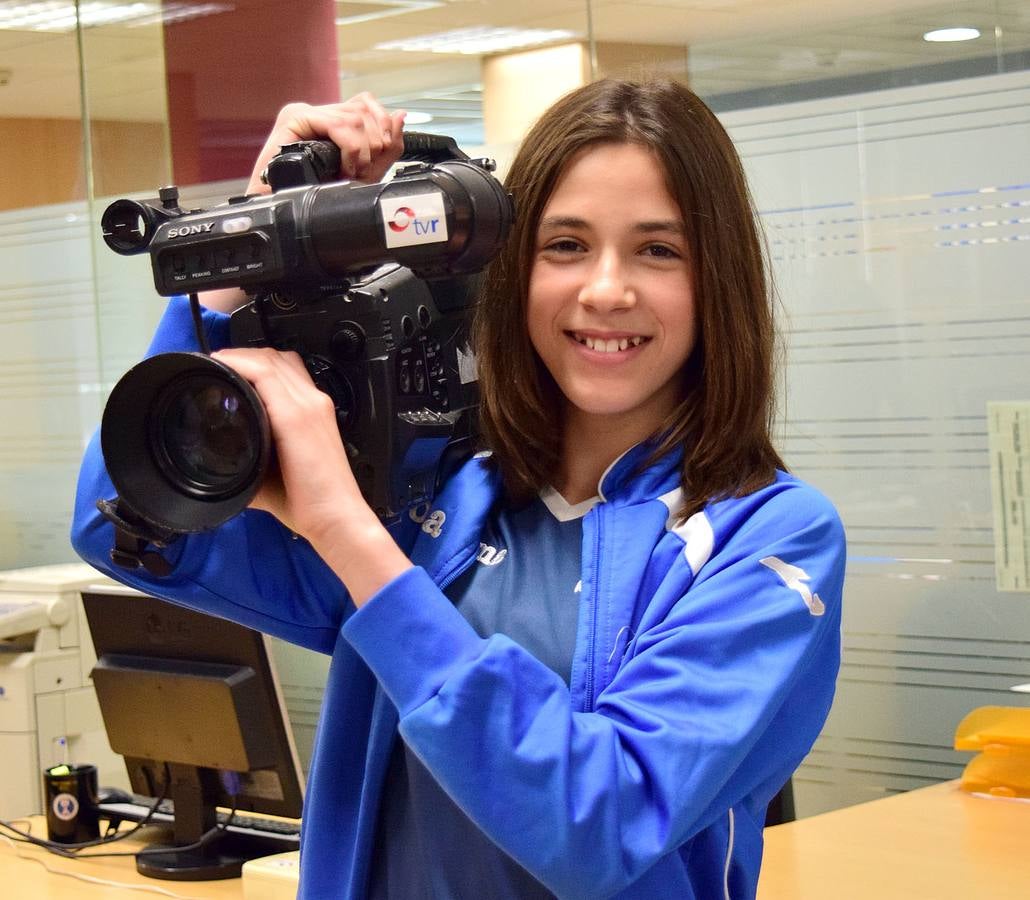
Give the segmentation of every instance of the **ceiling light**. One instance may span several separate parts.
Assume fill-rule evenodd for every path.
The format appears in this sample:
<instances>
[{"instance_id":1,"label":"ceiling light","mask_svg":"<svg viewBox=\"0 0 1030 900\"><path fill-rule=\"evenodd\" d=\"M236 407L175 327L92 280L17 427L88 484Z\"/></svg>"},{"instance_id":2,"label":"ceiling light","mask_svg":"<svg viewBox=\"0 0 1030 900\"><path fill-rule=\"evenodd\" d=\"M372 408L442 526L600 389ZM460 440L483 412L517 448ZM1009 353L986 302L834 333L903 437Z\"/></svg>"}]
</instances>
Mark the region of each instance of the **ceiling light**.
<instances>
[{"instance_id":1,"label":"ceiling light","mask_svg":"<svg viewBox=\"0 0 1030 900\"><path fill-rule=\"evenodd\" d=\"M126 22L127 27L132 28L161 23L166 25L204 16L235 11L235 6L222 3L207 3L201 4L165 2L153 14Z\"/></svg>"},{"instance_id":2,"label":"ceiling light","mask_svg":"<svg viewBox=\"0 0 1030 900\"><path fill-rule=\"evenodd\" d=\"M481 55L569 40L578 37L574 32L565 30L524 29L486 26L477 26L381 43L376 45L376 50L394 50L406 52L425 52Z\"/></svg>"},{"instance_id":3,"label":"ceiling light","mask_svg":"<svg viewBox=\"0 0 1030 900\"><path fill-rule=\"evenodd\" d=\"M339 26L350 25L398 15L406 13L435 8L443 5L443 0L346 0L346 2L338 2L337 7L343 7L347 14L336 17L335 24ZM365 12L352 11L354 7L369 7L371 11Z\"/></svg>"},{"instance_id":4,"label":"ceiling light","mask_svg":"<svg viewBox=\"0 0 1030 900\"><path fill-rule=\"evenodd\" d=\"M37 0L31 1L0 2L0 30L20 30L54 32L69 32L75 29L77 22L84 28L108 25L121 25L133 27L164 22L168 23L231 10L232 6L222 3L190 4L179 2L162 3L158 2L115 2L98 0L76 4L67 0Z\"/></svg>"},{"instance_id":5,"label":"ceiling light","mask_svg":"<svg viewBox=\"0 0 1030 900\"><path fill-rule=\"evenodd\" d=\"M434 118L432 114L425 112L408 110L406 113L404 121L405 126L423 125L432 122Z\"/></svg>"},{"instance_id":6,"label":"ceiling light","mask_svg":"<svg viewBox=\"0 0 1030 900\"><path fill-rule=\"evenodd\" d=\"M980 37L981 33L978 29L970 27L953 27L939 29L928 31L923 35L923 39L928 42L957 42L973 40Z\"/></svg>"}]
</instances>

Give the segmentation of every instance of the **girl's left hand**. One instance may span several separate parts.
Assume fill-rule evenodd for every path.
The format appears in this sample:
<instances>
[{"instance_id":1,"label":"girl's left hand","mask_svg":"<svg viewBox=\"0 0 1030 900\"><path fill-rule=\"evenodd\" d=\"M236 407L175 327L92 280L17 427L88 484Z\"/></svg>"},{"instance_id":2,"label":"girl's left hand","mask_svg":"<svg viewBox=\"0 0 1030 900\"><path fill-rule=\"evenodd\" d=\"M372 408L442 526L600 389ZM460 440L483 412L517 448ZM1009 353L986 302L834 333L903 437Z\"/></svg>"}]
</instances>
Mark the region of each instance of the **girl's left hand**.
<instances>
[{"instance_id":1,"label":"girl's left hand","mask_svg":"<svg viewBox=\"0 0 1030 900\"><path fill-rule=\"evenodd\" d=\"M252 384L262 401L269 419L277 462L250 505L271 513L292 531L316 544L339 531L341 520L368 509L355 480L340 436L332 399L316 387L298 354L265 348L219 350L212 357L234 369Z\"/></svg>"}]
</instances>

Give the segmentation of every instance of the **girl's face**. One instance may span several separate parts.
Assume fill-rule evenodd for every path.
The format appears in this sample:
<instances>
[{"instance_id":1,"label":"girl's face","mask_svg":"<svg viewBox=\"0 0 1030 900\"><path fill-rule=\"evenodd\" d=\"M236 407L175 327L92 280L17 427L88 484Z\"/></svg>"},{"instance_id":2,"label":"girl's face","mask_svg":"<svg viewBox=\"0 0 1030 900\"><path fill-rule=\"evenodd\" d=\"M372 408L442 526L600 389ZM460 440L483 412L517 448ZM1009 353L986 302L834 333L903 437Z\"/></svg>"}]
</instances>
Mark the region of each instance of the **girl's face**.
<instances>
[{"instance_id":1,"label":"girl's face","mask_svg":"<svg viewBox=\"0 0 1030 900\"><path fill-rule=\"evenodd\" d=\"M653 434L682 398L681 371L695 345L697 331L691 267L681 212L666 187L660 164L647 148L633 143L600 144L579 152L565 169L541 214L529 284L527 313L530 341L567 399L567 426L581 424L623 429L637 441Z\"/></svg>"}]
</instances>

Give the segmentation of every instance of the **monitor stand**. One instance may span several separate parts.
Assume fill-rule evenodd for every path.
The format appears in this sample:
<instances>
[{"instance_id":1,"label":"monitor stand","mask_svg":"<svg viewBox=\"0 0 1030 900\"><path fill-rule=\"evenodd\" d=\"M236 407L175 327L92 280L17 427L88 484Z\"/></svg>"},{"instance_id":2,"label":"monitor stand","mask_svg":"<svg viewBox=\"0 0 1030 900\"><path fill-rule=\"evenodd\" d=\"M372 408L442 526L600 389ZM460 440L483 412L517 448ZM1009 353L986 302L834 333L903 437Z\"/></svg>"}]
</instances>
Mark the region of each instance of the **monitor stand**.
<instances>
[{"instance_id":1,"label":"monitor stand","mask_svg":"<svg viewBox=\"0 0 1030 900\"><path fill-rule=\"evenodd\" d=\"M247 852L247 841L239 835L227 832L212 834L204 845L197 847L202 837L217 826L216 803L220 788L220 778L216 770L179 764L169 764L170 794L174 804L174 839L172 844L152 845L136 856L136 871L147 877L179 881L213 880L240 877L243 862L262 853L255 848Z\"/></svg>"}]
</instances>

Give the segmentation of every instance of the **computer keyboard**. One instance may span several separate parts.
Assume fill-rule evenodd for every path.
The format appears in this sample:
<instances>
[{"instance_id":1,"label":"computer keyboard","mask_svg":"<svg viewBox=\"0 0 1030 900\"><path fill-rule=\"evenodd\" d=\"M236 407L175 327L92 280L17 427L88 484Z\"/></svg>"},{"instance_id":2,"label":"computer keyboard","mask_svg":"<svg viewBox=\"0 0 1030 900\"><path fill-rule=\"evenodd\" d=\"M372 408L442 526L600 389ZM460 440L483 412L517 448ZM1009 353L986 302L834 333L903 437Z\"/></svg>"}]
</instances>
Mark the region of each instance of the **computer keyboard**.
<instances>
[{"instance_id":1,"label":"computer keyboard","mask_svg":"<svg viewBox=\"0 0 1030 900\"><path fill-rule=\"evenodd\" d=\"M275 844L282 844L283 851L299 848L301 822L294 820L269 818L238 811L234 813L230 823L228 811L218 810L216 814L217 823L228 831L244 835L264 837ZM99 805L100 814L104 818L138 822L147 817L155 803L155 799L133 794L130 801L104 802ZM149 821L155 824L170 824L174 818L174 801L166 799L159 803Z\"/></svg>"}]
</instances>

